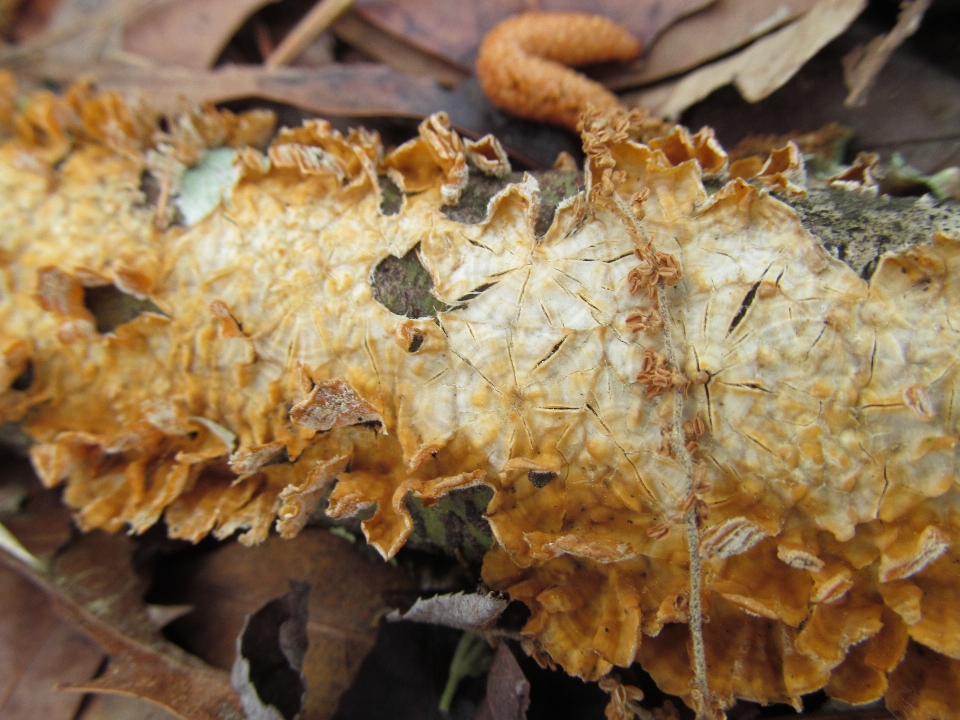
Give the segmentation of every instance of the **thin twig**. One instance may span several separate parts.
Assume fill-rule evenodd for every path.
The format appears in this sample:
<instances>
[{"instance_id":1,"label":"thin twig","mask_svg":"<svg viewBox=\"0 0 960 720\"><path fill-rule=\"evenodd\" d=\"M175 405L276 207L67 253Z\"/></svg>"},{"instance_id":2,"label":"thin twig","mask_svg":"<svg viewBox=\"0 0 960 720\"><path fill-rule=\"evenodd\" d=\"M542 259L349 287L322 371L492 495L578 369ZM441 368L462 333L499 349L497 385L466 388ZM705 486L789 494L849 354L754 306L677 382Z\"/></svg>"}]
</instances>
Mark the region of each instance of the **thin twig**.
<instances>
[{"instance_id":1,"label":"thin twig","mask_svg":"<svg viewBox=\"0 0 960 720\"><path fill-rule=\"evenodd\" d=\"M267 25L258 16L254 16L252 19L255 42L262 61L266 61L274 52L276 48Z\"/></svg>"},{"instance_id":2,"label":"thin twig","mask_svg":"<svg viewBox=\"0 0 960 720\"><path fill-rule=\"evenodd\" d=\"M860 107L866 103L868 93L879 73L895 49L901 45L904 40L916 32L926 11L931 4L931 0L914 0L902 3L896 25L889 33L875 38L865 47L859 46L843 58L844 78L850 91L844 102L845 107Z\"/></svg>"},{"instance_id":3,"label":"thin twig","mask_svg":"<svg viewBox=\"0 0 960 720\"><path fill-rule=\"evenodd\" d=\"M44 573L49 569L46 565L27 550L13 534L0 522L0 555L4 551L36 572Z\"/></svg>"},{"instance_id":4,"label":"thin twig","mask_svg":"<svg viewBox=\"0 0 960 720\"><path fill-rule=\"evenodd\" d=\"M275 68L289 64L345 11L351 6L353 0L320 0L311 10L287 35L276 49L270 54L265 63L266 68Z\"/></svg>"}]
</instances>

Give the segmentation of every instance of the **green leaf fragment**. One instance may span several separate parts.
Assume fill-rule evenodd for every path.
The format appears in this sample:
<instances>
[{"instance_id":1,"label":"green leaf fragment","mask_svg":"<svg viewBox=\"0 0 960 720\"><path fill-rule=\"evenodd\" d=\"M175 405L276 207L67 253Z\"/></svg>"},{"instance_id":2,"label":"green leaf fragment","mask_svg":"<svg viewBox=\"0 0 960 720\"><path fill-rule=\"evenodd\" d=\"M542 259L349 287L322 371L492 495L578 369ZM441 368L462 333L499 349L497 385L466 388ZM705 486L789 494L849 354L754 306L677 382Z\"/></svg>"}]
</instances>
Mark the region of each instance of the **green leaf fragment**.
<instances>
[{"instance_id":1,"label":"green leaf fragment","mask_svg":"<svg viewBox=\"0 0 960 720\"><path fill-rule=\"evenodd\" d=\"M185 171L181 180L180 192L175 202L187 226L192 226L212 212L229 193L239 178L239 169L235 167L234 162L237 154L236 150L228 148L217 148L207 152L196 166Z\"/></svg>"}]
</instances>

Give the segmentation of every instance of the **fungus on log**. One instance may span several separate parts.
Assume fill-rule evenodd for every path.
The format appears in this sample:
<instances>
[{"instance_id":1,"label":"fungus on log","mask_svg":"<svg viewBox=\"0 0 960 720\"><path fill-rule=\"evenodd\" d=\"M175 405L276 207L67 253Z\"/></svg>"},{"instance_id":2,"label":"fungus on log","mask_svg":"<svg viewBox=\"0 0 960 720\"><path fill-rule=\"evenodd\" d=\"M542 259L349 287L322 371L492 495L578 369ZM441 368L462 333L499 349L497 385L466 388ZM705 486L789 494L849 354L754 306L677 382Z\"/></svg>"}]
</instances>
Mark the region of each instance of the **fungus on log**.
<instances>
[{"instance_id":1,"label":"fungus on log","mask_svg":"<svg viewBox=\"0 0 960 720\"><path fill-rule=\"evenodd\" d=\"M486 513L495 543L482 564L484 581L529 605L526 650L587 680L638 660L664 689L702 707L741 699L798 704L800 695L819 689L854 704L881 698L906 718L922 720L951 707L960 665L960 501L957 436L960 417L960 238L945 231L884 254L865 277L837 258L767 188L796 193L799 174L786 162L750 184L737 178L708 194L701 179L701 162L722 178L723 153L711 136L679 132L653 148L630 140L630 116L588 116L586 188L560 203L547 230L537 234L541 185L529 174L497 191L479 222L460 222L450 212L468 179L467 154L442 115L424 121L420 136L385 156L376 135L358 129L345 137L320 120L280 131L264 153L269 117L196 110L160 131L151 112L78 85L63 98L41 93L0 119L14 133L0 145L2 420L18 422L34 439L30 454L43 483L60 484L81 528L142 532L164 517L170 536L197 541L209 534L259 543L275 523L282 535L296 534L332 485L327 514L341 518L375 505L362 530L385 558L397 552L413 529L407 496L429 503L456 489L486 485L494 491ZM441 308L426 317L400 317L379 301L370 283L385 258L406 258L416 248ZM103 333L85 301L89 289L109 286L153 305ZM692 683L697 662L686 625L700 604L702 652L710 698ZM188 194L217 156L229 159L206 206ZM382 175L404 192L396 212L382 211ZM156 176L160 199L148 203L140 185L145 172ZM192 222L170 223L173 206Z\"/></svg>"}]
</instances>

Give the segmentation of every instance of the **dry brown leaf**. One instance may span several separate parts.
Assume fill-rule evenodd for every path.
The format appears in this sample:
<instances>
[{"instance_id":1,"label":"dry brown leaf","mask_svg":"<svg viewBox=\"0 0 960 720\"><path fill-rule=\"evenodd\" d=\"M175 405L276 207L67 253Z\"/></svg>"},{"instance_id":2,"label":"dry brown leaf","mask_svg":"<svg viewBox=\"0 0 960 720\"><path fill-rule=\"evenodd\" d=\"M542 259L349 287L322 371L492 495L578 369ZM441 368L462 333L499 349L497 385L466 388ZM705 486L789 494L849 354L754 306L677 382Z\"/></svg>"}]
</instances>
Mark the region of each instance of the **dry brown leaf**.
<instances>
[{"instance_id":1,"label":"dry brown leaf","mask_svg":"<svg viewBox=\"0 0 960 720\"><path fill-rule=\"evenodd\" d=\"M406 612L402 614L397 611L392 612L387 619L391 621L405 620L409 621L436 624L459 629L479 632L492 626L507 607L508 601L499 597L495 594L465 594L461 592L452 594L440 595L425 599L417 599L416 603Z\"/></svg>"},{"instance_id":2,"label":"dry brown leaf","mask_svg":"<svg viewBox=\"0 0 960 720\"><path fill-rule=\"evenodd\" d=\"M844 58L844 70L845 80L850 92L845 101L846 107L859 107L866 103L867 95L875 80L893 52L906 38L914 34L918 28L925 12L931 4L931 0L909 0L904 2L896 24L890 33L875 38L865 46L859 46Z\"/></svg>"},{"instance_id":3,"label":"dry brown leaf","mask_svg":"<svg viewBox=\"0 0 960 720\"><path fill-rule=\"evenodd\" d=\"M17 17L13 26L10 30L10 38L18 43L23 42L43 32L58 4L58 0L23 0L19 5Z\"/></svg>"},{"instance_id":4,"label":"dry brown leaf","mask_svg":"<svg viewBox=\"0 0 960 720\"><path fill-rule=\"evenodd\" d=\"M73 720L83 697L71 693L53 692L53 688L60 682L81 682L93 677L102 662L103 653L97 646L54 614L42 592L27 580L4 568L0 568L0 719L9 720L20 718L43 718L47 720Z\"/></svg>"},{"instance_id":5,"label":"dry brown leaf","mask_svg":"<svg viewBox=\"0 0 960 720\"><path fill-rule=\"evenodd\" d=\"M307 636L309 584L291 580L289 592L268 602L262 607L246 617L237 641L237 656L231 671L231 682L239 694L248 720L281 720L301 717L306 691L303 662L308 644Z\"/></svg>"},{"instance_id":6,"label":"dry brown leaf","mask_svg":"<svg viewBox=\"0 0 960 720\"><path fill-rule=\"evenodd\" d=\"M160 63L200 70L211 67L232 36L252 13L275 0L178 0L169 4L147 11L127 24L123 31L122 46L124 50L143 56Z\"/></svg>"},{"instance_id":7,"label":"dry brown leaf","mask_svg":"<svg viewBox=\"0 0 960 720\"><path fill-rule=\"evenodd\" d=\"M0 0L0 34L6 37L15 23L21 0Z\"/></svg>"},{"instance_id":8,"label":"dry brown leaf","mask_svg":"<svg viewBox=\"0 0 960 720\"><path fill-rule=\"evenodd\" d=\"M759 40L735 55L693 71L677 81L635 93L623 98L626 104L669 117L676 117L687 108L706 97L715 90L732 82L747 101L756 102L766 97L783 85L812 57L824 46L844 31L866 7L866 0L820 0L806 15L786 27Z\"/></svg>"},{"instance_id":9,"label":"dry brown leaf","mask_svg":"<svg viewBox=\"0 0 960 720\"><path fill-rule=\"evenodd\" d=\"M498 648L488 675L486 695L473 720L526 720L526 713L530 703L530 684L525 677L515 657L506 644L501 642Z\"/></svg>"},{"instance_id":10,"label":"dry brown leaf","mask_svg":"<svg viewBox=\"0 0 960 720\"><path fill-rule=\"evenodd\" d=\"M495 110L486 99L475 79L468 79L454 91L447 91L428 77L415 77L383 65L352 63L312 68L223 67L212 71L195 71L179 68L141 68L116 64L101 66L92 73L101 89L117 91L145 99L163 112L177 112L181 96L194 103L218 102L255 97L286 103L320 115L424 117L447 108L454 125L479 137L494 131L509 154L531 167L550 167L560 151L574 151L578 144L568 133L550 127L515 120ZM68 81L74 74L72 67L62 66L58 73L47 67L46 76Z\"/></svg>"},{"instance_id":11,"label":"dry brown leaf","mask_svg":"<svg viewBox=\"0 0 960 720\"><path fill-rule=\"evenodd\" d=\"M175 720L176 716L156 705L130 696L112 695L95 695L85 704L81 714L76 720L129 720L134 717L138 720Z\"/></svg>"},{"instance_id":12,"label":"dry brown leaf","mask_svg":"<svg viewBox=\"0 0 960 720\"><path fill-rule=\"evenodd\" d=\"M260 67L226 67L211 71L195 71L173 68L146 69L120 65L99 67L94 74L100 88L141 95L163 111L175 111L180 95L195 103L224 101L253 97L283 102L317 113L330 115L391 116L421 117L443 107L449 100L449 95L429 79L406 76L382 65L366 64L334 64L318 68L279 68L271 71Z\"/></svg>"},{"instance_id":13,"label":"dry brown leaf","mask_svg":"<svg viewBox=\"0 0 960 720\"><path fill-rule=\"evenodd\" d=\"M143 13L165 7L173 0L61 0L52 15L47 29L30 40L0 52L0 63L7 64L27 60L29 71L42 75L46 68L71 67L72 78L98 63L123 56L119 29L124 23L133 21Z\"/></svg>"},{"instance_id":14,"label":"dry brown leaf","mask_svg":"<svg viewBox=\"0 0 960 720\"><path fill-rule=\"evenodd\" d=\"M764 0L718 0L714 4L676 23L666 30L640 58L627 66L607 69L593 76L612 89L617 90L644 85L685 72L746 44L801 16L812 8L817 0L785 0L775 3Z\"/></svg>"},{"instance_id":15,"label":"dry brown leaf","mask_svg":"<svg viewBox=\"0 0 960 720\"><path fill-rule=\"evenodd\" d=\"M58 614L100 645L110 656L109 666L103 676L69 685L66 689L82 692L127 694L146 699L165 707L180 717L192 720L214 720L242 716L238 699L225 672L210 667L163 638L142 601L145 585L133 572L130 565L132 545L128 538L97 533L81 536L58 555L50 575L39 575L6 555L0 557L5 565L30 580L50 597Z\"/></svg>"},{"instance_id":16,"label":"dry brown leaf","mask_svg":"<svg viewBox=\"0 0 960 720\"><path fill-rule=\"evenodd\" d=\"M485 0L469 3L452 3L445 0L358 0L356 10L362 17L419 48L463 65L471 64L481 40L493 27L511 15L532 9L526 0ZM677 19L709 5L713 0L598 0L592 3L581 0L542 0L535 5L537 10L551 12L557 11L590 13L605 16L624 27L645 45Z\"/></svg>"},{"instance_id":17,"label":"dry brown leaf","mask_svg":"<svg viewBox=\"0 0 960 720\"><path fill-rule=\"evenodd\" d=\"M92 678L103 661L103 651L56 615L44 593L28 580L0 565L0 720L15 720L19 718L43 718L47 720L73 720L82 697L72 693L52 692L55 686L63 682L81 682ZM55 492L42 492L23 460L2 456L4 470L0 488L0 519L24 548L43 565L49 562L55 552L70 539L73 523Z\"/></svg>"},{"instance_id":18,"label":"dry brown leaf","mask_svg":"<svg viewBox=\"0 0 960 720\"><path fill-rule=\"evenodd\" d=\"M471 72L469 67L423 51L384 30L365 19L355 11L351 10L343 14L332 27L332 31L339 39L375 59L401 72L413 75L431 77L446 86L455 86L464 80Z\"/></svg>"},{"instance_id":19,"label":"dry brown leaf","mask_svg":"<svg viewBox=\"0 0 960 720\"><path fill-rule=\"evenodd\" d=\"M377 638L377 622L387 608L383 594L412 592L412 584L401 571L362 555L349 541L315 528L307 528L295 538L286 541L274 536L261 545L250 549L231 543L183 568L184 575L171 579L187 593L181 600L196 604L196 611L170 626L187 647L217 667L230 668L234 662L235 642L245 617L288 589L288 580L307 580L313 584L309 600L308 647L303 670L308 685L304 717L313 720L330 717L336 709L339 696L347 687Z\"/></svg>"}]
</instances>

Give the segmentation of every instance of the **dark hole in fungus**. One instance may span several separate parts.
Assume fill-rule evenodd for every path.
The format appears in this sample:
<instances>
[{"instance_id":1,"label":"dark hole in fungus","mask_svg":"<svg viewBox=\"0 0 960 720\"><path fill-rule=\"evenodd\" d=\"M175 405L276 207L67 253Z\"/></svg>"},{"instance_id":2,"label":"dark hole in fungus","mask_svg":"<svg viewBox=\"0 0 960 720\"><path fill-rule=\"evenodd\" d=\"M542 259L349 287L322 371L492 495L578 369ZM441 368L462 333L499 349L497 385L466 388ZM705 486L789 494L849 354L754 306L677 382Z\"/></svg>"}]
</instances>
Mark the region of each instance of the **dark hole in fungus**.
<instances>
[{"instance_id":1,"label":"dark hole in fungus","mask_svg":"<svg viewBox=\"0 0 960 720\"><path fill-rule=\"evenodd\" d=\"M860 273L861 278L869 282L879 263L879 256L876 256L867 262L863 267Z\"/></svg>"},{"instance_id":2,"label":"dark hole in fungus","mask_svg":"<svg viewBox=\"0 0 960 720\"><path fill-rule=\"evenodd\" d=\"M381 194L380 212L384 215L395 215L399 212L402 205L403 198L403 194L399 187L387 176L378 176L378 183L380 188Z\"/></svg>"},{"instance_id":3,"label":"dark hole in fungus","mask_svg":"<svg viewBox=\"0 0 960 720\"><path fill-rule=\"evenodd\" d=\"M408 353L415 353L422 347L424 340L424 336L419 333L414 333L408 348Z\"/></svg>"},{"instance_id":4,"label":"dark hole in fungus","mask_svg":"<svg viewBox=\"0 0 960 720\"><path fill-rule=\"evenodd\" d=\"M156 207L161 191L160 184L152 173L148 170L144 170L141 175L140 180L140 190L144 196L144 201L147 206Z\"/></svg>"},{"instance_id":5,"label":"dark hole in fungus","mask_svg":"<svg viewBox=\"0 0 960 720\"><path fill-rule=\"evenodd\" d=\"M94 316L98 333L112 332L117 327L134 319L143 312L150 312L158 314L163 314L161 310L152 302L148 299L141 300L120 290L112 284L96 287L84 287L84 305Z\"/></svg>"},{"instance_id":6,"label":"dark hole in fungus","mask_svg":"<svg viewBox=\"0 0 960 720\"><path fill-rule=\"evenodd\" d=\"M142 207L157 208L163 191L162 182L150 170L144 170L141 174L139 188L143 195L143 202L138 204ZM172 197L168 196L166 202L166 209L169 214L170 225L183 226L183 218Z\"/></svg>"},{"instance_id":7,"label":"dark hole in fungus","mask_svg":"<svg viewBox=\"0 0 960 720\"><path fill-rule=\"evenodd\" d=\"M389 256L379 263L373 272L372 285L373 296L381 305L394 314L411 318L421 318L433 316L443 308L443 303L432 295L433 283L431 278L420 262L418 255L419 244L401 258Z\"/></svg>"},{"instance_id":8,"label":"dark hole in fungus","mask_svg":"<svg viewBox=\"0 0 960 720\"><path fill-rule=\"evenodd\" d=\"M265 467L273 465L286 464L292 462L288 453L288 450L285 446L276 456L265 463L262 467Z\"/></svg>"},{"instance_id":9,"label":"dark hole in fungus","mask_svg":"<svg viewBox=\"0 0 960 720\"><path fill-rule=\"evenodd\" d=\"M527 473L529 481L537 488L542 488L547 485L556 477L557 473L549 471L534 471L532 470Z\"/></svg>"},{"instance_id":10,"label":"dark hole in fungus","mask_svg":"<svg viewBox=\"0 0 960 720\"><path fill-rule=\"evenodd\" d=\"M444 207L443 213L452 220L465 224L478 224L486 218L489 200L509 184L522 182L524 173L514 172L503 178L490 177L479 173L472 173L457 205ZM537 173L537 179L540 186L540 202L534 232L537 237L543 237L551 225L558 205L565 200L575 195L584 189L582 174L575 171L550 170Z\"/></svg>"},{"instance_id":11,"label":"dark hole in fungus","mask_svg":"<svg viewBox=\"0 0 960 720\"><path fill-rule=\"evenodd\" d=\"M34 366L32 360L27 360L25 368L14 380L11 384L11 389L18 391L27 391L33 383L34 379Z\"/></svg>"}]
</instances>

